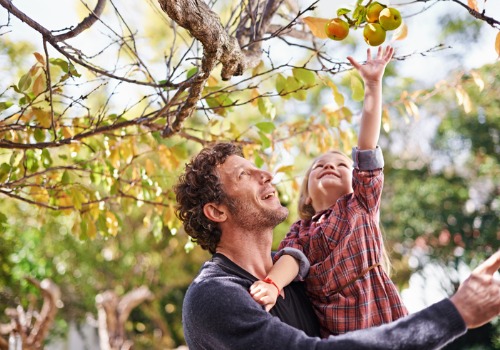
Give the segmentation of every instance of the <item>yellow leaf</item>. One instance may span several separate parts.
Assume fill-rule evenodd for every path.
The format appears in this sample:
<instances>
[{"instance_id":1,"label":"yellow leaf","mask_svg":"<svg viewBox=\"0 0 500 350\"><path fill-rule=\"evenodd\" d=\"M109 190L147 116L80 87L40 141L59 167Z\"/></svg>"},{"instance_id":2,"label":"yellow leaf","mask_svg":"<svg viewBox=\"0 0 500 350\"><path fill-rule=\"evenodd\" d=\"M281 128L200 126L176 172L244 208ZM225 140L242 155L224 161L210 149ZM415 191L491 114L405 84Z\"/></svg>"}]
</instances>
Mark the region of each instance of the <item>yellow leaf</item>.
<instances>
[{"instance_id":1,"label":"yellow leaf","mask_svg":"<svg viewBox=\"0 0 500 350\"><path fill-rule=\"evenodd\" d=\"M41 64L45 66L45 61L43 57L40 53L36 52L35 51L34 55L37 61Z\"/></svg>"},{"instance_id":2,"label":"yellow leaf","mask_svg":"<svg viewBox=\"0 0 500 350\"><path fill-rule=\"evenodd\" d=\"M150 159L146 159L145 163L145 167L146 173L149 177L153 176L156 170L156 166L152 160Z\"/></svg>"},{"instance_id":3,"label":"yellow leaf","mask_svg":"<svg viewBox=\"0 0 500 350\"><path fill-rule=\"evenodd\" d=\"M45 128L50 128L51 126L52 120L51 115L50 113L39 108L34 108L32 109L36 119L41 126Z\"/></svg>"},{"instance_id":4,"label":"yellow leaf","mask_svg":"<svg viewBox=\"0 0 500 350\"><path fill-rule=\"evenodd\" d=\"M419 119L419 113L418 108L414 102L410 101L404 101L404 106L408 115L414 117L415 119Z\"/></svg>"},{"instance_id":5,"label":"yellow leaf","mask_svg":"<svg viewBox=\"0 0 500 350\"><path fill-rule=\"evenodd\" d=\"M389 132L390 130L391 125L390 121L390 117L388 108L384 106L382 113L382 126L384 130L384 131Z\"/></svg>"},{"instance_id":6,"label":"yellow leaf","mask_svg":"<svg viewBox=\"0 0 500 350\"><path fill-rule=\"evenodd\" d=\"M327 84L333 91L334 100L337 105L338 109L339 108L343 106L345 101L344 96L340 93L339 92L337 87L332 81L328 80L327 83Z\"/></svg>"},{"instance_id":7,"label":"yellow leaf","mask_svg":"<svg viewBox=\"0 0 500 350\"><path fill-rule=\"evenodd\" d=\"M72 199L65 193L64 193L58 198L57 199L57 204L62 211L62 213L67 215L72 213L73 206Z\"/></svg>"},{"instance_id":8,"label":"yellow leaf","mask_svg":"<svg viewBox=\"0 0 500 350\"><path fill-rule=\"evenodd\" d=\"M112 236L116 236L118 232L118 222L116 216L111 212L107 211L105 215L106 217L106 226L108 230L108 233Z\"/></svg>"},{"instance_id":9,"label":"yellow leaf","mask_svg":"<svg viewBox=\"0 0 500 350\"><path fill-rule=\"evenodd\" d=\"M408 33L408 28L406 24L404 22L394 33L392 37L392 41L401 40L405 39L407 37Z\"/></svg>"},{"instance_id":10,"label":"yellow leaf","mask_svg":"<svg viewBox=\"0 0 500 350\"><path fill-rule=\"evenodd\" d=\"M276 174L280 172L285 173L289 173L294 170L294 165L285 165L287 166L282 166L278 168L275 172Z\"/></svg>"},{"instance_id":11,"label":"yellow leaf","mask_svg":"<svg viewBox=\"0 0 500 350\"><path fill-rule=\"evenodd\" d=\"M214 76L210 75L208 79L206 84L208 85L206 86L213 87L218 85L218 80Z\"/></svg>"},{"instance_id":12,"label":"yellow leaf","mask_svg":"<svg viewBox=\"0 0 500 350\"><path fill-rule=\"evenodd\" d=\"M70 128L66 127L62 127L61 129L62 135L66 138L72 138L73 136Z\"/></svg>"},{"instance_id":13,"label":"yellow leaf","mask_svg":"<svg viewBox=\"0 0 500 350\"><path fill-rule=\"evenodd\" d=\"M250 103L254 106L258 105L258 98L260 95L258 89L252 89L251 94L251 100L253 101Z\"/></svg>"},{"instance_id":14,"label":"yellow leaf","mask_svg":"<svg viewBox=\"0 0 500 350\"><path fill-rule=\"evenodd\" d=\"M45 80L45 76L42 74L40 74L35 80L35 81L32 88L35 95L38 95L45 91L46 85Z\"/></svg>"},{"instance_id":15,"label":"yellow leaf","mask_svg":"<svg viewBox=\"0 0 500 350\"><path fill-rule=\"evenodd\" d=\"M328 38L325 32L325 27L328 22L330 22L330 19L321 18L315 17L307 17L303 18L304 23L308 26L311 31L313 35L319 38L324 39Z\"/></svg>"},{"instance_id":16,"label":"yellow leaf","mask_svg":"<svg viewBox=\"0 0 500 350\"><path fill-rule=\"evenodd\" d=\"M479 11L476 0L468 0L468 6L472 9L476 11Z\"/></svg>"},{"instance_id":17,"label":"yellow leaf","mask_svg":"<svg viewBox=\"0 0 500 350\"><path fill-rule=\"evenodd\" d=\"M479 88L480 92L483 90L485 85L483 80L480 75L476 72L475 71L471 71L471 75L472 75L474 81Z\"/></svg>"},{"instance_id":18,"label":"yellow leaf","mask_svg":"<svg viewBox=\"0 0 500 350\"><path fill-rule=\"evenodd\" d=\"M38 203L46 204L49 200L49 195L46 189L42 187L31 186L30 190L30 194L34 200Z\"/></svg>"},{"instance_id":19,"label":"yellow leaf","mask_svg":"<svg viewBox=\"0 0 500 350\"><path fill-rule=\"evenodd\" d=\"M500 32L498 33L497 34L495 44L495 48L498 55L499 60L500 58Z\"/></svg>"},{"instance_id":20,"label":"yellow leaf","mask_svg":"<svg viewBox=\"0 0 500 350\"><path fill-rule=\"evenodd\" d=\"M456 88L456 94L458 102L458 104L463 106L465 113L469 113L472 109L472 103L470 99L470 97L464 89L460 86Z\"/></svg>"}]
</instances>

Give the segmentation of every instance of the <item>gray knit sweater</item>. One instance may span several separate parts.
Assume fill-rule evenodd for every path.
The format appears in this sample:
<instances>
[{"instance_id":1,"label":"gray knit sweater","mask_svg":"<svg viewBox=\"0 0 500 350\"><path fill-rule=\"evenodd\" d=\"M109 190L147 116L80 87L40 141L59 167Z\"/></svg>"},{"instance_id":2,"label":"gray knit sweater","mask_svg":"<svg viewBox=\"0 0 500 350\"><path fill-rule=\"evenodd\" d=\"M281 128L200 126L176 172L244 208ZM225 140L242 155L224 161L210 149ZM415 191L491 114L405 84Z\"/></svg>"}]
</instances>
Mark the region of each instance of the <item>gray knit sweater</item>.
<instances>
[{"instance_id":1,"label":"gray knit sweater","mask_svg":"<svg viewBox=\"0 0 500 350\"><path fill-rule=\"evenodd\" d=\"M466 327L457 310L450 301L446 299L431 306L426 309L386 325L352 332L346 334L325 339L307 336L304 332L285 323L290 313L279 315L283 320L267 312L253 300L248 291L251 284L257 279L223 256L227 263L222 265L213 260L205 263L186 293L183 306L183 324L185 339L190 350L205 349L223 350L272 349L339 349L353 350L360 349L423 349L427 350L438 349L466 332ZM283 304L287 309L295 309ZM279 297L277 303L283 302Z\"/></svg>"}]
</instances>

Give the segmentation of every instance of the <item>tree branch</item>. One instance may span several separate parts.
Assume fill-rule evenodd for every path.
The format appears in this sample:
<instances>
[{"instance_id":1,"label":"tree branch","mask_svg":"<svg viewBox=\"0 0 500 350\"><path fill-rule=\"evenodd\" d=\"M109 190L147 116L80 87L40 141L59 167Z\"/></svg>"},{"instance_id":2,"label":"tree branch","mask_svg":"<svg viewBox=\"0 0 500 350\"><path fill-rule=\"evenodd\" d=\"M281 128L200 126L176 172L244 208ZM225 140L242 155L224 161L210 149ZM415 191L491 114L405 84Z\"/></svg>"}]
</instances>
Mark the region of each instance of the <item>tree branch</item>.
<instances>
[{"instance_id":1,"label":"tree branch","mask_svg":"<svg viewBox=\"0 0 500 350\"><path fill-rule=\"evenodd\" d=\"M193 85L190 87L188 97L177 113L175 120L171 125L168 123L162 134L166 138L180 131L182 122L192 114L197 103L200 99L205 83L218 62L222 63L221 80L228 80L233 76L242 75L245 70L258 64L258 56L250 51L248 57L241 49L236 38L229 36L222 25L219 16L208 7L203 1L183 0L158 0L162 9L166 12L169 17L182 27L188 30L192 36L201 42L204 52L201 66L201 70L193 80Z\"/></svg>"},{"instance_id":2,"label":"tree branch","mask_svg":"<svg viewBox=\"0 0 500 350\"><path fill-rule=\"evenodd\" d=\"M57 41L63 41L74 37L78 35L82 32L89 28L98 20L102 13L105 7L107 0L98 0L95 9L85 18L73 29L66 33L55 36L54 39Z\"/></svg>"}]
</instances>

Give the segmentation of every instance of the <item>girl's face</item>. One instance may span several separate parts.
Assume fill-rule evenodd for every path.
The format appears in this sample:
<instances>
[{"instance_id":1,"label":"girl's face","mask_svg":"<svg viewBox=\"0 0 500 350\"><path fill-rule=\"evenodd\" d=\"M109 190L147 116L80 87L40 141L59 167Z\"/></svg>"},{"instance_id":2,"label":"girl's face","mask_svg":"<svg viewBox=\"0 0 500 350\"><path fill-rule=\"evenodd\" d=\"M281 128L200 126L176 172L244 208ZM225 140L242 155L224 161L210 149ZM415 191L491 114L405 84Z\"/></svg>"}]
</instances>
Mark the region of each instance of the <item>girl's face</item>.
<instances>
[{"instance_id":1,"label":"girl's face","mask_svg":"<svg viewBox=\"0 0 500 350\"><path fill-rule=\"evenodd\" d=\"M342 154L329 152L316 159L312 166L308 179L309 204L312 204L313 208L317 211L325 209L334 204L339 197L352 192L352 162L349 158Z\"/></svg>"}]
</instances>

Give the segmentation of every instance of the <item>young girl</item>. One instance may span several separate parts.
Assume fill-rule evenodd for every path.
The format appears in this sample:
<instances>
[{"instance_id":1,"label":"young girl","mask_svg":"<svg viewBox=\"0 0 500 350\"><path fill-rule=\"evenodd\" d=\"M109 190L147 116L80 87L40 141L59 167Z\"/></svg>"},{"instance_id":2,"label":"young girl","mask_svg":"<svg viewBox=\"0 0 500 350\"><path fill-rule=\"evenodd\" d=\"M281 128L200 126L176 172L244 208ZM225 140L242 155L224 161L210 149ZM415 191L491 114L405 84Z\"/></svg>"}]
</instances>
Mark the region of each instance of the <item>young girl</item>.
<instances>
[{"instance_id":1,"label":"young girl","mask_svg":"<svg viewBox=\"0 0 500 350\"><path fill-rule=\"evenodd\" d=\"M384 251L379 222L380 199L383 183L383 157L380 149L377 145L380 132L382 96L382 77L386 66L391 59L394 51L392 47L378 49L377 57L373 58L368 48L366 64L362 65L352 58L347 58L363 79L365 87L365 96L357 147L353 148L353 161L339 151L331 151L317 158L307 172L302 185L299 202L299 214L301 219L293 225L281 244L275 258L275 264L265 280L255 282L249 290L253 298L268 310L273 307L281 290L297 276L298 262L282 249L293 248L301 250L310 261L309 273L305 279L307 291L320 322L322 336L336 335L393 321L408 314L396 288L382 267Z\"/></svg>"}]
</instances>

